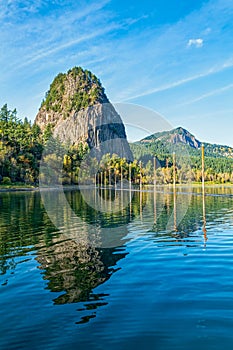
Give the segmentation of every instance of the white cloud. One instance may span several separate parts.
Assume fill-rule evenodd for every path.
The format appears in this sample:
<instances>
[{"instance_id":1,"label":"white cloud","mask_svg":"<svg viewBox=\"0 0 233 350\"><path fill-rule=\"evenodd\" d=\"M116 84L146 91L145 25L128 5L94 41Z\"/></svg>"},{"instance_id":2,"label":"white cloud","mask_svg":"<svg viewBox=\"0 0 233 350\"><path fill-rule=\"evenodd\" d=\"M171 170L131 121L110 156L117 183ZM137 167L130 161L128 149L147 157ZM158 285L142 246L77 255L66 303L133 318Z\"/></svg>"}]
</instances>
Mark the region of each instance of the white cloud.
<instances>
[{"instance_id":1,"label":"white cloud","mask_svg":"<svg viewBox=\"0 0 233 350\"><path fill-rule=\"evenodd\" d=\"M202 47L203 45L203 39L199 38L197 39L190 39L188 42L187 46L189 47L194 46L198 48Z\"/></svg>"}]
</instances>

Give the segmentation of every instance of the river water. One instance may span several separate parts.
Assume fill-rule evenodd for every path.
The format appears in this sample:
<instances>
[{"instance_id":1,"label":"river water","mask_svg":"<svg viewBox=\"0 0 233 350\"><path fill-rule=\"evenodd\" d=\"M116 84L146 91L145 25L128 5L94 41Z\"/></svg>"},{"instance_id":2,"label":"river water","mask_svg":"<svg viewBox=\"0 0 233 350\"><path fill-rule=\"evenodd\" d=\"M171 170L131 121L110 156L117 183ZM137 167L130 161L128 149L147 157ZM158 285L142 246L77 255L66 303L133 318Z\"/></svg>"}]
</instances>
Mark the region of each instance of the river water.
<instances>
[{"instance_id":1,"label":"river water","mask_svg":"<svg viewBox=\"0 0 233 350\"><path fill-rule=\"evenodd\" d=\"M217 349L233 350L233 187L208 187L204 198L200 187L191 189L179 188L175 194L170 188L139 192L85 189L81 191L76 190L33 192L0 193L0 349L121 349L180 349Z\"/></svg>"}]
</instances>

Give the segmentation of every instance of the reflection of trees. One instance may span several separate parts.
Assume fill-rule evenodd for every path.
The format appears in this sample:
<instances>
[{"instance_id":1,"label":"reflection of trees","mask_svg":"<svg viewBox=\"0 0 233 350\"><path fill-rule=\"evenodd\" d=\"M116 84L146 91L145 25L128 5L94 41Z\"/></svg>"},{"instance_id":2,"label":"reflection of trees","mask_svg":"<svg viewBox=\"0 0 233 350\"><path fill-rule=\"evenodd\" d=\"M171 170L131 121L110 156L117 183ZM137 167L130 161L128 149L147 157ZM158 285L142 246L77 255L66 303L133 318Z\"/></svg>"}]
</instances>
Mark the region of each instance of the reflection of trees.
<instances>
[{"instance_id":1,"label":"reflection of trees","mask_svg":"<svg viewBox=\"0 0 233 350\"><path fill-rule=\"evenodd\" d=\"M193 189L195 194L192 197L186 213L176 229L168 231L167 228L167 223L169 218L172 214L174 207L174 197L172 193L165 196L164 206L161 212L151 230L153 232L160 237L166 239L170 237L178 242L182 243L184 239L188 246L189 242L193 242L193 238L188 239L189 236L193 234L193 232L198 231L204 233L204 239L206 242L206 225L217 217L222 215L223 197L224 199L224 203L227 203L227 207L231 207L232 203L231 197L233 192L233 189L216 187L213 189L207 188L207 194L204 198L204 210L203 207L203 199L201 186ZM177 196L182 202L182 196L186 196L188 194L178 194ZM148 201L152 208L152 195L151 197L151 201ZM177 204L177 211L179 210L179 206ZM204 232L203 229L203 221L204 223ZM159 197L157 194L157 202Z\"/></svg>"},{"instance_id":2,"label":"reflection of trees","mask_svg":"<svg viewBox=\"0 0 233 350\"><path fill-rule=\"evenodd\" d=\"M0 193L0 268L1 274L5 274L9 269L14 270L17 265L16 257L24 256L34 250L36 245L40 252L42 246L50 247L54 243L56 230L50 221L45 211L41 202L39 193L32 192L28 193ZM69 202L77 215L85 222L97 222L102 227L111 227L115 225L125 225L136 217L140 216L140 196L138 192L134 192L131 205L118 213L98 213L92 208L87 205L81 196L75 191L67 191L67 197ZM192 197L191 201L186 214L178 228L178 235L182 238L182 233L185 235L202 227L202 199L200 186L192 189L200 195ZM233 192L233 188L229 187L218 187L210 188L206 187L206 211L207 215L206 220L211 222L211 214L215 218L222 207L223 199L225 204L231 207ZM163 201L163 207L156 220L153 230L160 233L166 230L167 218L172 215L173 205L173 196L168 194L164 198L164 194L157 193L157 200L158 204ZM154 204L153 193L144 193L142 195L142 208L146 207L152 217L154 210ZM107 191L100 194L105 198L110 198L113 204L115 197L114 191ZM61 237L57 235L56 240L61 242ZM212 192L216 197L208 196ZM226 195L220 198L217 196L221 194ZM98 251L98 258L102 254Z\"/></svg>"},{"instance_id":3,"label":"reflection of trees","mask_svg":"<svg viewBox=\"0 0 233 350\"><path fill-rule=\"evenodd\" d=\"M156 221L153 226L152 231L159 233L159 234L164 233L165 236L170 235L173 237L178 237L182 239L183 238L188 236L188 232L192 232L197 229L198 229L200 220L200 214L199 210L196 211L194 210L190 212L188 207L187 212L182 221L177 227L171 228L171 232L168 232L167 228L167 224L170 217L175 215L178 213L174 213L173 210L180 210L176 207L175 198L173 194L167 194L165 197L164 205L162 210ZM189 204L191 208L194 203L192 197L192 202ZM175 225L175 218L174 223Z\"/></svg>"},{"instance_id":4,"label":"reflection of trees","mask_svg":"<svg viewBox=\"0 0 233 350\"><path fill-rule=\"evenodd\" d=\"M79 192L75 191L67 191L67 198L77 216L82 219L83 224L74 228L72 234L59 233L50 221L42 204L39 193L0 193L0 273L4 275L17 269L17 264L31 258L30 253L37 254L37 260L43 273L44 278L47 282L47 288L54 293L54 304L60 304L80 302L86 303L85 310L92 310L106 303L103 294L99 294L93 289L107 281L118 268L117 263L126 256L124 245L127 233L127 224L136 218L144 220L148 225L148 229L157 237L161 237L160 241L167 241L168 235L181 244L184 239L188 247L190 234L201 229L203 224L203 215L202 196L197 188L198 195L193 196L185 216L175 232L167 232L166 227L169 217L173 215L174 198L172 194L156 193L156 213L154 202L154 193L136 192L132 195L132 202L125 208L116 213L109 211L104 213L94 209L87 204ZM87 230L87 223L91 224L96 223L98 236L102 236L103 230L109 230L109 238L112 234L112 228L117 228L118 232L116 232L118 241L122 240L122 248L97 248L90 244L90 240L80 242L77 238L79 231L83 233L83 237L91 238ZM219 191L215 188L215 197L209 196L208 189L205 203L207 227L209 222L218 218L222 218L222 210L223 204L230 209L232 203L233 188L227 189L225 193L226 197L219 198L218 194L222 193L222 187ZM116 193L114 190L104 192L100 194L103 200L108 200L110 208L114 205L115 199L120 208L121 198L121 190ZM94 315L89 315L80 322L84 322ZM156 220L152 228L153 220L155 216ZM190 242L194 240L191 236Z\"/></svg>"},{"instance_id":5,"label":"reflection of trees","mask_svg":"<svg viewBox=\"0 0 233 350\"><path fill-rule=\"evenodd\" d=\"M88 302L88 305L85 306L87 310L92 310L107 303L102 302L104 295L98 294L93 292L94 288L108 280L117 269L116 265L118 261L127 255L123 248L95 248L88 242L76 240L78 234L78 230L85 231L85 220L88 221L98 220L95 213L84 203L79 191L67 194L73 202L73 207L77 209L77 213L83 220L84 224L75 230L70 236L63 233L56 232L56 230L51 223L42 205L39 193L13 193L1 194L0 201L1 208L0 217L0 264L1 274L7 274L7 271L14 271L22 255L22 261L25 261L25 257L31 252L37 251L37 261L41 264L39 268L43 270L44 279L48 281L47 287L50 291L60 293L54 300L54 304L60 304L80 302ZM124 237L127 233L125 222L122 215L123 225L119 233L119 237ZM98 231L101 237L101 223L108 219L101 214ZM94 315L84 316L81 322L87 321ZM109 227L109 234L111 234L111 228L114 223L114 220Z\"/></svg>"},{"instance_id":6,"label":"reflection of trees","mask_svg":"<svg viewBox=\"0 0 233 350\"><path fill-rule=\"evenodd\" d=\"M34 250L34 245L37 244L42 237L46 240L46 236L50 234L48 233L55 230L46 216L41 203L39 193L1 193L0 196L0 270L1 274L5 274L9 270L14 270L20 261L19 257L24 257L32 251ZM42 226L42 222L45 227L41 238L40 232Z\"/></svg>"},{"instance_id":7,"label":"reflection of trees","mask_svg":"<svg viewBox=\"0 0 233 350\"><path fill-rule=\"evenodd\" d=\"M70 191L66 193L66 197L72 208L78 216L80 218L84 221L88 223L94 223L98 222L102 227L106 227L110 228L116 226L127 225L131 219L140 215L140 196L139 192L132 192L130 197L129 191L123 191L119 190L109 189L104 190L98 189L97 193L99 196L99 205L88 205L87 202L95 204L95 191L86 191L85 200L82 195L77 195L77 191ZM146 203L147 197L147 193L141 193L142 205L144 207ZM106 211L99 211L98 209L105 207ZM129 203L132 202L130 207ZM102 198L103 202L100 202Z\"/></svg>"},{"instance_id":8,"label":"reflection of trees","mask_svg":"<svg viewBox=\"0 0 233 350\"><path fill-rule=\"evenodd\" d=\"M57 237L53 236L48 246L38 245L38 255L37 259L40 264L40 268L44 270L44 279L48 280L47 288L53 292L62 293L54 299L54 304L60 304L82 302L89 302L85 306L87 310L94 309L104 304L101 300L103 299L103 295L93 292L94 288L108 280L113 272L117 271L116 263L127 255L124 250L120 251L114 246L110 248L96 248L91 234L89 224L95 224L94 239L100 242L104 241L111 243L112 236L115 236L115 241L122 245L124 244L123 238L128 234L126 225L129 221L128 213L100 212L89 206L82 196L80 192L74 191L67 191L66 197L76 214L82 221L76 223L75 227L67 232L65 229ZM51 193L50 202L59 202L59 193ZM67 211L59 208L60 215L66 220ZM104 194L111 202L110 193ZM83 318L82 322L89 320L89 315L88 318ZM94 193L89 195L94 197Z\"/></svg>"}]
</instances>

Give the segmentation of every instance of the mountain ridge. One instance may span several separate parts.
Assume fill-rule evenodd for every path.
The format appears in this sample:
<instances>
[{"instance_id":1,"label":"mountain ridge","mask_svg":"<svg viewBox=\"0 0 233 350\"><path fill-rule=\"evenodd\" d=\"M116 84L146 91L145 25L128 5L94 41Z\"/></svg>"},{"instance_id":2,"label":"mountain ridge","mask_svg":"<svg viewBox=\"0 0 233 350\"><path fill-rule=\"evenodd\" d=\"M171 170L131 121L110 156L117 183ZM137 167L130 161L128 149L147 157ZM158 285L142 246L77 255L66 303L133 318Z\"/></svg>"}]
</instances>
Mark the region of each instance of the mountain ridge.
<instances>
[{"instance_id":1,"label":"mountain ridge","mask_svg":"<svg viewBox=\"0 0 233 350\"><path fill-rule=\"evenodd\" d=\"M197 138L187 130L182 127L177 127L177 128L167 131L159 132L151 135L139 141L140 142L146 143L150 143L157 140L169 142L173 144L184 143L182 144L187 144L194 148L200 148L201 144L200 140L195 139Z\"/></svg>"},{"instance_id":2,"label":"mountain ridge","mask_svg":"<svg viewBox=\"0 0 233 350\"><path fill-rule=\"evenodd\" d=\"M155 133L144 138L139 141L135 142L136 145L143 145L148 148L154 148L153 146L157 145L161 145L165 146L168 145L172 145L180 149L185 147L187 150L195 155L196 155L201 151L199 151L202 144L205 146L205 152L207 156L216 157L220 157L233 158L233 148L226 145L214 144L206 142L202 142L197 139L191 132L180 126L178 127L167 131Z\"/></svg>"}]
</instances>

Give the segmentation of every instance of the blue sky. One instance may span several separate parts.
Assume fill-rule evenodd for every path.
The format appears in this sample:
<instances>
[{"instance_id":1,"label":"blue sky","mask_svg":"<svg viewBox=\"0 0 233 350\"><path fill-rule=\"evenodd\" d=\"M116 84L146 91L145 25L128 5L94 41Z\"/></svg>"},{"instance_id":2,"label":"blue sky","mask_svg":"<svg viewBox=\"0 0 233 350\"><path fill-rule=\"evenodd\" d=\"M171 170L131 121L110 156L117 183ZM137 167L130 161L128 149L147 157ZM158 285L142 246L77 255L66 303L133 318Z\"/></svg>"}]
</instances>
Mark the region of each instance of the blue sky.
<instances>
[{"instance_id":1,"label":"blue sky","mask_svg":"<svg viewBox=\"0 0 233 350\"><path fill-rule=\"evenodd\" d=\"M43 97L56 74L63 72L74 66L81 66L92 71L99 77L111 101L138 104L158 112L173 126L183 126L196 135L199 140L233 145L233 0L190 1L172 0L168 1L160 0L153 1L145 0L141 2L116 0L83 1L41 0L0 0L0 105L7 103L10 109L16 108L20 117L26 116L33 120L37 112Z\"/></svg>"}]
</instances>

